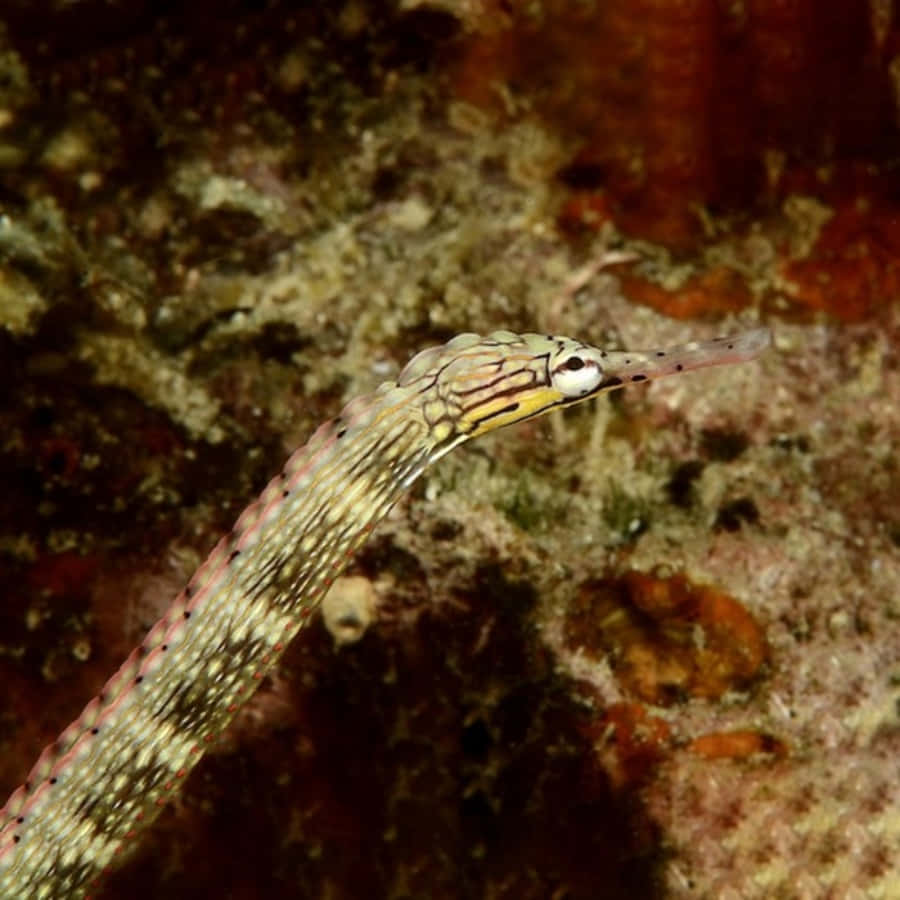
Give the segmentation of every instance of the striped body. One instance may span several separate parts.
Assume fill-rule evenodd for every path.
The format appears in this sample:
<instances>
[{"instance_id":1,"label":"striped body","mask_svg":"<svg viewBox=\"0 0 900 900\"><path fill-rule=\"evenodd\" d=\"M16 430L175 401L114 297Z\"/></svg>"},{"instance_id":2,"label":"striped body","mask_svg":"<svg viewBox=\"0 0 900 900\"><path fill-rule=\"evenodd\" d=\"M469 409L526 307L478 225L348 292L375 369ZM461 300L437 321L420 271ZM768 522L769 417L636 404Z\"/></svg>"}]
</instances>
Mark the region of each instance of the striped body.
<instances>
[{"instance_id":1,"label":"striped body","mask_svg":"<svg viewBox=\"0 0 900 900\"><path fill-rule=\"evenodd\" d=\"M470 437L631 382L707 365L741 361L757 355L767 343L763 333L644 354L619 354L597 350L569 339L499 332L484 338L467 334L417 355L394 382L385 384L373 395L350 402L339 417L322 426L241 516L140 645L64 733L43 752L28 778L0 811L0 899L80 898L152 821L163 803L252 693L376 523L430 463Z\"/></svg>"}]
</instances>

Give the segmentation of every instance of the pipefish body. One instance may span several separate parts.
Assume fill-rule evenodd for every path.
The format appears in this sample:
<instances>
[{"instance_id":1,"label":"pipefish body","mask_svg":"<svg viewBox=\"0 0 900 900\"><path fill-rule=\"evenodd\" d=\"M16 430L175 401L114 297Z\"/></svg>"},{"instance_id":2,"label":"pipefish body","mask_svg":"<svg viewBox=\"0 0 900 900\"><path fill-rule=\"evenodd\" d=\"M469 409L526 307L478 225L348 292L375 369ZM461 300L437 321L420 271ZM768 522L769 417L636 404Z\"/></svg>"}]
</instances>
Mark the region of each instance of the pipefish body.
<instances>
[{"instance_id":1,"label":"pipefish body","mask_svg":"<svg viewBox=\"0 0 900 900\"><path fill-rule=\"evenodd\" d=\"M383 384L374 394L351 401L338 417L320 427L236 521L159 621L82 713L43 754L0 812L0 899L5 900L65 900L83 897L152 823L160 808L260 683L376 524L428 466L470 438L632 384L705 367L751 361L770 344L769 330L755 329L735 336L645 352L605 351L565 337L497 331L485 337L467 333L415 355L395 381Z\"/></svg>"}]
</instances>

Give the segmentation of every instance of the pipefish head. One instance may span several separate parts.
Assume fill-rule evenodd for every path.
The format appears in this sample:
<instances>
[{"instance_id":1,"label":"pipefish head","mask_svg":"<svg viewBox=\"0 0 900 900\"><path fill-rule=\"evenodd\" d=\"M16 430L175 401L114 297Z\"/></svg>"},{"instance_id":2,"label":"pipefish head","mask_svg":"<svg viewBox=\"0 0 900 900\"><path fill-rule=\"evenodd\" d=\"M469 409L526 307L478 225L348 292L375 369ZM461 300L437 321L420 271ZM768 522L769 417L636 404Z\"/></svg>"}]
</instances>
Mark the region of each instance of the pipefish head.
<instances>
[{"instance_id":1,"label":"pipefish head","mask_svg":"<svg viewBox=\"0 0 900 900\"><path fill-rule=\"evenodd\" d=\"M432 393L431 407L437 411L443 423L463 439L477 436L500 427L539 416L559 407L568 406L621 387L706 367L747 361L759 355L771 343L769 329L757 329L733 336L644 351L604 350L567 337L500 331L484 337L472 334L460 335L442 347L427 349L412 360L398 379L399 385L418 385Z\"/></svg>"}]
</instances>

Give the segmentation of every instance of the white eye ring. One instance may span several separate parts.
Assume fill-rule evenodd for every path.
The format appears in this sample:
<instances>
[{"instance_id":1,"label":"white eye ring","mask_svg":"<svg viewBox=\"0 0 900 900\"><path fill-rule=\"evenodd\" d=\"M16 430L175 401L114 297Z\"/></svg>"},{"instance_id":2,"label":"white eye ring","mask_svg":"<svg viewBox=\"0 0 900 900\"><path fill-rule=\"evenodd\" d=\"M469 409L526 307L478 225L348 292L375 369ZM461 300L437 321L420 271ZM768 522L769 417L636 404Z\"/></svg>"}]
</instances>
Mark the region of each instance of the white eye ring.
<instances>
[{"instance_id":1,"label":"white eye ring","mask_svg":"<svg viewBox=\"0 0 900 900\"><path fill-rule=\"evenodd\" d=\"M597 389L602 380L602 371L595 361L578 353L573 353L556 365L551 372L552 385L567 399L574 399L583 397Z\"/></svg>"}]
</instances>

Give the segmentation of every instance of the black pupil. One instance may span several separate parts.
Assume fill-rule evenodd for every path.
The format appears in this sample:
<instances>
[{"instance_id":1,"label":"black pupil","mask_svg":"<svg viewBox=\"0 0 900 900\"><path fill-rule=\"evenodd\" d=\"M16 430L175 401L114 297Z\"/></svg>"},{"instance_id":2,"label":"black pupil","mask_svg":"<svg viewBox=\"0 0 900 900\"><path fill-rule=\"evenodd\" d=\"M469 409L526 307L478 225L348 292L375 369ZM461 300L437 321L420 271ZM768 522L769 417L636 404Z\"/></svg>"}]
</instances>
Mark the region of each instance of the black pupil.
<instances>
[{"instance_id":1,"label":"black pupil","mask_svg":"<svg viewBox=\"0 0 900 900\"><path fill-rule=\"evenodd\" d=\"M583 360L580 357L574 356L568 359L565 364L566 370L575 371L582 369L585 364Z\"/></svg>"}]
</instances>

